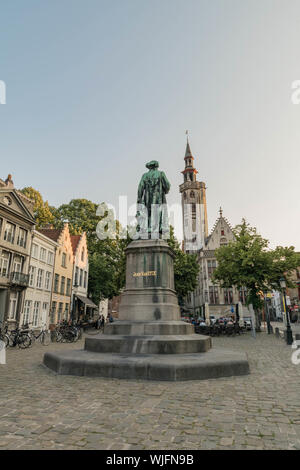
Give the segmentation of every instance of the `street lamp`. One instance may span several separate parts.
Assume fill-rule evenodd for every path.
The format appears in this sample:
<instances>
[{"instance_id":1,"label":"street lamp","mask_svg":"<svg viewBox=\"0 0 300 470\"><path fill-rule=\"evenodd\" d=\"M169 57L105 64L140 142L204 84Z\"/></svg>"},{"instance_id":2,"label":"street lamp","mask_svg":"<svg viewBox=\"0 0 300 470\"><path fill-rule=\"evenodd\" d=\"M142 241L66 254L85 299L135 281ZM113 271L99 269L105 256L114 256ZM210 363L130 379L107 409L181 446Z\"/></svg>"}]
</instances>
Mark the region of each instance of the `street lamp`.
<instances>
[{"instance_id":1,"label":"street lamp","mask_svg":"<svg viewBox=\"0 0 300 470\"><path fill-rule=\"evenodd\" d=\"M293 343L293 335L290 323L289 312L287 311L286 302L286 281L284 277L281 277L279 281L280 282L280 286L283 292L284 300L284 309L286 316L286 342L288 345L292 345Z\"/></svg>"},{"instance_id":2,"label":"street lamp","mask_svg":"<svg viewBox=\"0 0 300 470\"><path fill-rule=\"evenodd\" d=\"M267 328L268 334L270 334L272 333L272 329L270 321L270 317L269 310L267 302L267 291L265 291L264 294L264 303L266 318L267 324Z\"/></svg>"}]
</instances>

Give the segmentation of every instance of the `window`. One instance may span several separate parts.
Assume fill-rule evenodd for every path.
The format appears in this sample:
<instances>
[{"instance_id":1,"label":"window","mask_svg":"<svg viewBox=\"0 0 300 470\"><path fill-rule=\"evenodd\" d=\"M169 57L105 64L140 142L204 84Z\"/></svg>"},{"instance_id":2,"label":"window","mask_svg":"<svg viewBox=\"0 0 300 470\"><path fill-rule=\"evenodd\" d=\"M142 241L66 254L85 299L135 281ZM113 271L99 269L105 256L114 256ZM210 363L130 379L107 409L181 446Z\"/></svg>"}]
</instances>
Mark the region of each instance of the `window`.
<instances>
[{"instance_id":1,"label":"window","mask_svg":"<svg viewBox=\"0 0 300 470\"><path fill-rule=\"evenodd\" d=\"M17 244L20 246L25 248L26 247L27 237L27 231L25 229L19 228L19 232L17 240Z\"/></svg>"},{"instance_id":2,"label":"window","mask_svg":"<svg viewBox=\"0 0 300 470\"><path fill-rule=\"evenodd\" d=\"M225 236L225 233L223 228L221 231L221 236Z\"/></svg>"},{"instance_id":3,"label":"window","mask_svg":"<svg viewBox=\"0 0 300 470\"><path fill-rule=\"evenodd\" d=\"M40 249L40 260L44 262L46 261L46 249L42 247Z\"/></svg>"},{"instance_id":4,"label":"window","mask_svg":"<svg viewBox=\"0 0 300 470\"><path fill-rule=\"evenodd\" d=\"M66 253L62 253L62 267L66 267Z\"/></svg>"},{"instance_id":5,"label":"window","mask_svg":"<svg viewBox=\"0 0 300 470\"><path fill-rule=\"evenodd\" d=\"M87 286L87 273L85 270L84 275L84 288L88 287Z\"/></svg>"},{"instance_id":6,"label":"window","mask_svg":"<svg viewBox=\"0 0 300 470\"><path fill-rule=\"evenodd\" d=\"M34 243L32 245L32 257L38 259L38 245Z\"/></svg>"},{"instance_id":7,"label":"window","mask_svg":"<svg viewBox=\"0 0 300 470\"><path fill-rule=\"evenodd\" d=\"M54 259L54 253L49 251L48 251L48 258L47 260L48 264L53 265Z\"/></svg>"},{"instance_id":8,"label":"window","mask_svg":"<svg viewBox=\"0 0 300 470\"><path fill-rule=\"evenodd\" d=\"M190 198L194 198L195 196L195 194L193 190L190 192Z\"/></svg>"},{"instance_id":9,"label":"window","mask_svg":"<svg viewBox=\"0 0 300 470\"><path fill-rule=\"evenodd\" d=\"M33 322L33 327L37 327L39 325L39 321L40 305L40 301L36 301L34 302L33 313L33 319L32 324Z\"/></svg>"},{"instance_id":10,"label":"window","mask_svg":"<svg viewBox=\"0 0 300 470\"><path fill-rule=\"evenodd\" d=\"M74 286L77 287L78 285L79 273L79 269L77 266L76 269L74 279Z\"/></svg>"},{"instance_id":11,"label":"window","mask_svg":"<svg viewBox=\"0 0 300 470\"><path fill-rule=\"evenodd\" d=\"M210 279L212 275L212 274L216 268L216 260L207 260L208 276Z\"/></svg>"},{"instance_id":12,"label":"window","mask_svg":"<svg viewBox=\"0 0 300 470\"><path fill-rule=\"evenodd\" d=\"M54 287L54 292L57 293L58 293L59 281L59 275L57 274L55 274Z\"/></svg>"},{"instance_id":13,"label":"window","mask_svg":"<svg viewBox=\"0 0 300 470\"><path fill-rule=\"evenodd\" d=\"M219 299L218 288L217 286L209 286L209 300L210 304L217 304L219 303Z\"/></svg>"},{"instance_id":14,"label":"window","mask_svg":"<svg viewBox=\"0 0 300 470\"><path fill-rule=\"evenodd\" d=\"M69 304L65 304L65 308L64 319L67 320L68 320L69 308Z\"/></svg>"},{"instance_id":15,"label":"window","mask_svg":"<svg viewBox=\"0 0 300 470\"><path fill-rule=\"evenodd\" d=\"M245 288L241 288L239 291L239 301L244 305L246 304L247 296L247 289Z\"/></svg>"},{"instance_id":16,"label":"window","mask_svg":"<svg viewBox=\"0 0 300 470\"><path fill-rule=\"evenodd\" d=\"M37 288L42 288L43 284L44 271L42 269L38 269L37 278Z\"/></svg>"},{"instance_id":17,"label":"window","mask_svg":"<svg viewBox=\"0 0 300 470\"><path fill-rule=\"evenodd\" d=\"M62 318L63 307L63 303L61 302L59 302L58 312L58 316L57 318L58 322L60 322Z\"/></svg>"},{"instance_id":18,"label":"window","mask_svg":"<svg viewBox=\"0 0 300 470\"><path fill-rule=\"evenodd\" d=\"M232 304L233 302L233 292L232 288L225 288L224 291L224 303L227 304Z\"/></svg>"},{"instance_id":19,"label":"window","mask_svg":"<svg viewBox=\"0 0 300 470\"><path fill-rule=\"evenodd\" d=\"M22 270L22 258L19 256L15 256L13 260L13 272L15 272L20 273Z\"/></svg>"},{"instance_id":20,"label":"window","mask_svg":"<svg viewBox=\"0 0 300 470\"><path fill-rule=\"evenodd\" d=\"M63 275L61 278L61 294L64 295L65 293L65 278Z\"/></svg>"},{"instance_id":21,"label":"window","mask_svg":"<svg viewBox=\"0 0 300 470\"><path fill-rule=\"evenodd\" d=\"M10 255L8 252L4 251L2 251L0 258L0 276L4 277L8 277L9 271L9 263Z\"/></svg>"},{"instance_id":22,"label":"window","mask_svg":"<svg viewBox=\"0 0 300 470\"><path fill-rule=\"evenodd\" d=\"M18 299L18 292L11 292L10 296L9 307L9 312L8 319L11 320L16 320L17 307Z\"/></svg>"},{"instance_id":23,"label":"window","mask_svg":"<svg viewBox=\"0 0 300 470\"><path fill-rule=\"evenodd\" d=\"M46 290L50 290L50 287L51 283L50 285L51 279L51 272L49 272L47 271L45 275L45 288Z\"/></svg>"},{"instance_id":24,"label":"window","mask_svg":"<svg viewBox=\"0 0 300 470\"><path fill-rule=\"evenodd\" d=\"M66 295L69 296L71 292L71 279L67 279L67 284Z\"/></svg>"},{"instance_id":25,"label":"window","mask_svg":"<svg viewBox=\"0 0 300 470\"><path fill-rule=\"evenodd\" d=\"M15 229L15 225L12 224L8 222L6 222L4 237L4 240L11 243L14 243Z\"/></svg>"},{"instance_id":26,"label":"window","mask_svg":"<svg viewBox=\"0 0 300 470\"><path fill-rule=\"evenodd\" d=\"M85 251L83 247L81 254L81 261L84 261L85 255Z\"/></svg>"},{"instance_id":27,"label":"window","mask_svg":"<svg viewBox=\"0 0 300 470\"><path fill-rule=\"evenodd\" d=\"M84 270L80 269L80 276L79 285L82 286L83 276L83 271Z\"/></svg>"},{"instance_id":28,"label":"window","mask_svg":"<svg viewBox=\"0 0 300 470\"><path fill-rule=\"evenodd\" d=\"M30 300L25 300L24 306L23 319L23 325L29 323L30 319L31 309L32 301Z\"/></svg>"},{"instance_id":29,"label":"window","mask_svg":"<svg viewBox=\"0 0 300 470\"><path fill-rule=\"evenodd\" d=\"M29 271L29 286L32 287L34 286L35 280L35 267L31 265L30 264Z\"/></svg>"}]
</instances>

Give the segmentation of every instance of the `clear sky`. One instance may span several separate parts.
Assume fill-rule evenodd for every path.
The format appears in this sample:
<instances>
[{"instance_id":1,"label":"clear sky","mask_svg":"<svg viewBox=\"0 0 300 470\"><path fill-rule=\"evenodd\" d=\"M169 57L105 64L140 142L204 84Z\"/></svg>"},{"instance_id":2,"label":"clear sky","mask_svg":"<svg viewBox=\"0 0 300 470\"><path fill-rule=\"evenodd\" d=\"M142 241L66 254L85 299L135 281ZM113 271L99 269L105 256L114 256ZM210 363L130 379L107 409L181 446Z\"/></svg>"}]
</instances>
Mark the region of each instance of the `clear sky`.
<instances>
[{"instance_id":1,"label":"clear sky","mask_svg":"<svg viewBox=\"0 0 300 470\"><path fill-rule=\"evenodd\" d=\"M128 195L130 202L135 202L138 182L148 160L157 159L172 185L168 203L180 202L178 187L181 182L185 147L185 130L189 129L191 147L199 173L198 178L207 184L209 228L213 226L221 204L226 218L235 226L244 217L275 245L293 245L300 251L299 183L300 179L300 106L291 103L291 83L300 78L300 0L25 0L2 0L0 15L0 79L5 81L7 88L7 105L0 105L0 134L1 178L12 172L16 187L33 186L53 205L59 205L77 197L116 203L119 195Z\"/></svg>"}]
</instances>

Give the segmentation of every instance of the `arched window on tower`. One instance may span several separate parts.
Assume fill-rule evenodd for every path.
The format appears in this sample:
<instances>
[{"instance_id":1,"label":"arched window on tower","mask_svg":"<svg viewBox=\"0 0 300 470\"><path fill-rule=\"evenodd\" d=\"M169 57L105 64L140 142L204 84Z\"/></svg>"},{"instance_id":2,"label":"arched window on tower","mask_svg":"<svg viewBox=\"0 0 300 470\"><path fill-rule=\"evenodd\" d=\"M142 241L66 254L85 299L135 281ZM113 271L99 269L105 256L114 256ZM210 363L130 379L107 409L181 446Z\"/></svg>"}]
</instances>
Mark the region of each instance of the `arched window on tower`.
<instances>
[{"instance_id":1,"label":"arched window on tower","mask_svg":"<svg viewBox=\"0 0 300 470\"><path fill-rule=\"evenodd\" d=\"M194 191L191 191L190 194L190 198L195 198L195 194Z\"/></svg>"}]
</instances>

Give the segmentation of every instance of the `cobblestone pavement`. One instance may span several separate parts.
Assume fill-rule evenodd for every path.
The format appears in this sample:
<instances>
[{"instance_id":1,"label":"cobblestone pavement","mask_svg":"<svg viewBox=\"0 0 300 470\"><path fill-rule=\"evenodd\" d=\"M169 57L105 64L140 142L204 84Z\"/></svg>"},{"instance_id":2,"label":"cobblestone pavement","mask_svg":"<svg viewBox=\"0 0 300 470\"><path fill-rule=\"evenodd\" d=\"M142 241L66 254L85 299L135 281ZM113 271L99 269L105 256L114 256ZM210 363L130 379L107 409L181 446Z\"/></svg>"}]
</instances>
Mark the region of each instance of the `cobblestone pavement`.
<instances>
[{"instance_id":1,"label":"cobblestone pavement","mask_svg":"<svg viewBox=\"0 0 300 470\"><path fill-rule=\"evenodd\" d=\"M0 449L169 449L291 449L300 448L300 365L293 365L291 361L291 349L280 339L260 333L255 341L249 334L233 338L217 338L213 340L214 346L247 351L252 375L239 377L175 383L134 381L112 379L57 376L41 364L45 350L78 349L83 346L83 342L75 344L52 344L47 347L36 345L30 350L8 350L7 355L7 366L0 365Z\"/></svg>"}]
</instances>

